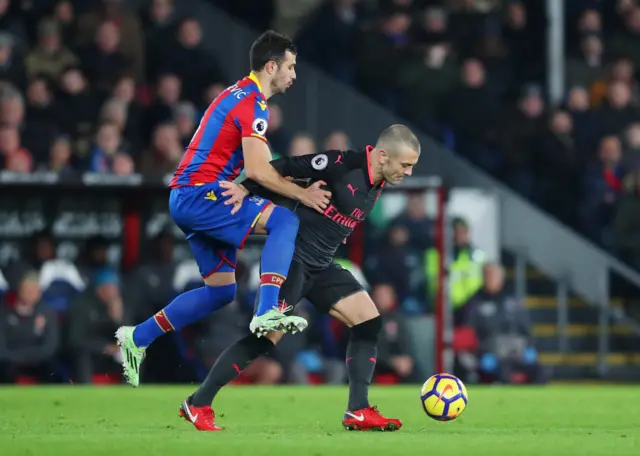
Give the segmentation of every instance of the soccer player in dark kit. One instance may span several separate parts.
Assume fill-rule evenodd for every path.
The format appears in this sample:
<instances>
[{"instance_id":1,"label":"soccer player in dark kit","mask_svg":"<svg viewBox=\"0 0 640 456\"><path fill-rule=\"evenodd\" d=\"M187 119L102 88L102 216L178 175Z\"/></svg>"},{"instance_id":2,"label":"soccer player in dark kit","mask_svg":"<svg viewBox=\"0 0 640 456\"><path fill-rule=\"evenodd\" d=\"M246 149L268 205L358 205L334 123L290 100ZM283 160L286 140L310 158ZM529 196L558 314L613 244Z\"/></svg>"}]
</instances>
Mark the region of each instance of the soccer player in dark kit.
<instances>
[{"instance_id":1,"label":"soccer player in dark kit","mask_svg":"<svg viewBox=\"0 0 640 456\"><path fill-rule=\"evenodd\" d=\"M350 327L350 338L347 349L346 359L349 382L349 401L342 423L346 430L398 430L402 425L400 420L383 417L369 402L368 393L376 362L378 333L381 329L381 318L372 300L352 274L333 261L336 251L358 224L364 220L373 208L386 184L397 184L406 176L410 176L420 154L420 145L415 135L404 125L394 125L381 132L375 147L368 146L364 151L329 151L317 154L275 160L272 164L282 176L294 178L311 178L312 185L321 186L324 182L331 193L330 203L323 214L301 206L296 210L300 223L293 259L287 278L280 289L279 308L286 315L304 297L321 311L327 312ZM182 404L180 414L200 431L221 430L214 422L215 415L210 404L221 388L235 378L253 360L271 350L285 333L275 330L262 337L251 334L233 344L222 353L199 389ZM238 205L249 193L252 199L274 197L267 190L249 179L239 185L228 182L220 184L228 190L222 194L229 199L224 203Z\"/></svg>"}]
</instances>

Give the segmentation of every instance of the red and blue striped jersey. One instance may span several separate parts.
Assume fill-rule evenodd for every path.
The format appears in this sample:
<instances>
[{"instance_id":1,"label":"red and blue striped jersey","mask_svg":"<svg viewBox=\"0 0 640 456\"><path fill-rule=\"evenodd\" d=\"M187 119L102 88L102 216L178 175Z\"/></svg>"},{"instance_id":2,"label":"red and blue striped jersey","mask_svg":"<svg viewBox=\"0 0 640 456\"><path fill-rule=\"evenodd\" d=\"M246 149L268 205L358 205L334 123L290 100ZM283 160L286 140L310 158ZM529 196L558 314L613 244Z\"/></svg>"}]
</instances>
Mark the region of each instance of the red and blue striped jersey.
<instances>
[{"instance_id":1,"label":"red and blue striped jersey","mask_svg":"<svg viewBox=\"0 0 640 456\"><path fill-rule=\"evenodd\" d=\"M197 129L178 167L170 184L171 188L206 184L221 180L234 180L244 168L244 161L242 147L242 137L255 137L267 141L265 137L268 126L269 111L258 80L255 76L251 74L224 90L210 105L203 116Z\"/></svg>"}]
</instances>

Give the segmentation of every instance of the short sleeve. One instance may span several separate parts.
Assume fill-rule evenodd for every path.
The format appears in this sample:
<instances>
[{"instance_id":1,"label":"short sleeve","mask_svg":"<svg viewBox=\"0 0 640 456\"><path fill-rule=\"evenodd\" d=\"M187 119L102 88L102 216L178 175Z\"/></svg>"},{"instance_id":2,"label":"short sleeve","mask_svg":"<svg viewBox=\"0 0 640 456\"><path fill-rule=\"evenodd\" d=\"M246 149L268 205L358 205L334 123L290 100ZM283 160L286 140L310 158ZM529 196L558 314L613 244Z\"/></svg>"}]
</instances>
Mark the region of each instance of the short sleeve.
<instances>
[{"instance_id":1,"label":"short sleeve","mask_svg":"<svg viewBox=\"0 0 640 456\"><path fill-rule=\"evenodd\" d=\"M235 120L241 130L241 134L242 138L249 137L253 137L261 139L266 142L266 134L268 127L269 111L266 102L252 97L246 98L240 102L236 113Z\"/></svg>"}]
</instances>

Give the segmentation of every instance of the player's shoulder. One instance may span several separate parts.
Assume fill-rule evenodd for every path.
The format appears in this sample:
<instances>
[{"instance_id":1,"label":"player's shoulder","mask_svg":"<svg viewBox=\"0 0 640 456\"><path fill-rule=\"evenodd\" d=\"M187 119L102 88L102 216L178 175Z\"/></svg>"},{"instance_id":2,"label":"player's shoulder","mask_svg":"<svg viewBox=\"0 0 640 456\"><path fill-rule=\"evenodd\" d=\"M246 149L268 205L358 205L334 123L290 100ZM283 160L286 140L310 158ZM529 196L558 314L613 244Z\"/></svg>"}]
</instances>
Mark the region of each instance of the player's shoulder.
<instances>
[{"instance_id":1,"label":"player's shoulder","mask_svg":"<svg viewBox=\"0 0 640 456\"><path fill-rule=\"evenodd\" d=\"M355 169L359 169L365 167L367 163L367 154L362 150L347 149L349 150L336 151L332 152L341 156L341 160L345 167L350 170Z\"/></svg>"}]
</instances>

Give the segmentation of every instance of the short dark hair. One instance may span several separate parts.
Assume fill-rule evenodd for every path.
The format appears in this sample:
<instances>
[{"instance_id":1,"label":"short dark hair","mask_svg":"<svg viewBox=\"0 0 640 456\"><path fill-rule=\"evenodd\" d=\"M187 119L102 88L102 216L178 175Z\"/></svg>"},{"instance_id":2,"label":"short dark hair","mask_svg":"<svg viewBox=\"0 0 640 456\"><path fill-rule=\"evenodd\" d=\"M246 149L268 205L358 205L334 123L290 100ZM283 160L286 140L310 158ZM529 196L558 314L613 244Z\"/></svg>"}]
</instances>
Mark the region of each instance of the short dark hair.
<instances>
[{"instance_id":1,"label":"short dark hair","mask_svg":"<svg viewBox=\"0 0 640 456\"><path fill-rule=\"evenodd\" d=\"M250 49L250 65L251 71L261 71L269 61L275 61L279 66L284 59L287 51L293 54L297 54L297 50L292 40L287 36L271 30L265 32L255 40Z\"/></svg>"}]
</instances>

